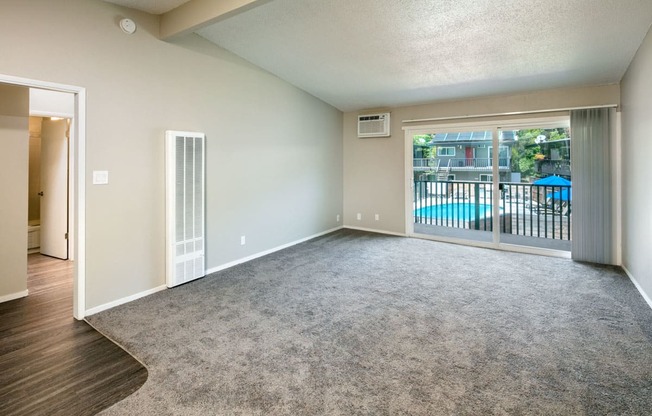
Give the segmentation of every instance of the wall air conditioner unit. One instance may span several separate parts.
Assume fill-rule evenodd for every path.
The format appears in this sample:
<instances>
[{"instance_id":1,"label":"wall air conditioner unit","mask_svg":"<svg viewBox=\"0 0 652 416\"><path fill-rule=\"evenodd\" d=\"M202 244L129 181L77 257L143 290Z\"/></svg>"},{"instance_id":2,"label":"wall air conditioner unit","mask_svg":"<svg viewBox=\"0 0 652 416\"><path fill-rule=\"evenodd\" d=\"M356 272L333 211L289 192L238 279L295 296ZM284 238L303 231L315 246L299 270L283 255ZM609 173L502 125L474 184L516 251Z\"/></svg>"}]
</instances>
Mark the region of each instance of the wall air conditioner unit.
<instances>
[{"instance_id":1,"label":"wall air conditioner unit","mask_svg":"<svg viewBox=\"0 0 652 416\"><path fill-rule=\"evenodd\" d=\"M172 131L166 131L166 283L167 287L173 287L204 276L205 272L205 137L203 133Z\"/></svg>"},{"instance_id":2,"label":"wall air conditioner unit","mask_svg":"<svg viewBox=\"0 0 652 416\"><path fill-rule=\"evenodd\" d=\"M358 115L358 138L384 137L390 137L390 113L380 113L382 114Z\"/></svg>"}]
</instances>

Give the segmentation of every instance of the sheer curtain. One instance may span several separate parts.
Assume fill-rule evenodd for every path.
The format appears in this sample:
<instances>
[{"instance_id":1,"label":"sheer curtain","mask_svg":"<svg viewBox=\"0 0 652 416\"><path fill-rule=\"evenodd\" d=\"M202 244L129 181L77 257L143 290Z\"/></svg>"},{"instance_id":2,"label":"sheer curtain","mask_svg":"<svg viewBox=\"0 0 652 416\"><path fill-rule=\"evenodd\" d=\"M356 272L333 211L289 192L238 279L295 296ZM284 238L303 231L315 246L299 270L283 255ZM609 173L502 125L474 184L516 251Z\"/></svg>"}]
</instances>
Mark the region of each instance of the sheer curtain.
<instances>
[{"instance_id":1,"label":"sheer curtain","mask_svg":"<svg viewBox=\"0 0 652 416\"><path fill-rule=\"evenodd\" d=\"M572 259L613 265L613 259L612 212L613 193L611 187L612 168L611 163L611 134L615 119L615 109L600 108L598 109L571 110L571 155L572 177Z\"/></svg>"}]
</instances>

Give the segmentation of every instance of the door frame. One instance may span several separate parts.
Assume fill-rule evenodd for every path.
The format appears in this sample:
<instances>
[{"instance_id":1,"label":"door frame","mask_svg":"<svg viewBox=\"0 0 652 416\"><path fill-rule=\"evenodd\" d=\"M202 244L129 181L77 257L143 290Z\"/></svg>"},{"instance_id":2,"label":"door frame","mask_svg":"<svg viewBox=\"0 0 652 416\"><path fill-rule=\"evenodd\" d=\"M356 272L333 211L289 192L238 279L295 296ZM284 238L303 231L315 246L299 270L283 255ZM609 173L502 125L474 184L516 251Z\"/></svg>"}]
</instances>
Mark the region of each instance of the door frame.
<instances>
[{"instance_id":1,"label":"door frame","mask_svg":"<svg viewBox=\"0 0 652 416\"><path fill-rule=\"evenodd\" d=\"M500 218L494 212L493 219L493 237L491 242L471 240L460 237L453 237L418 234L414 232L413 205L414 184L413 169L413 135L430 134L443 131L450 132L459 132L483 130L492 131L493 137L492 146L500 146L499 135L501 130L517 130L535 127L548 127L553 128L570 123L570 115L557 113L546 116L506 117L499 120L495 119L480 121L446 120L436 123L403 127L404 132L405 176L406 183L405 192L405 234L409 237L421 238L466 245L533 254L542 254L556 257L571 258L570 252L509 244L500 242ZM492 166L493 183L497 190L500 181L499 168L499 152L495 152L492 156ZM500 196L498 192L494 192L493 209L498 210Z\"/></svg>"},{"instance_id":2,"label":"door frame","mask_svg":"<svg viewBox=\"0 0 652 416\"><path fill-rule=\"evenodd\" d=\"M73 202L70 209L73 213L72 222L69 222L69 231L74 237L73 243L69 247L69 257L74 259L73 286L73 317L78 320L84 319L86 311L85 296L86 292L85 239L86 214L85 209L85 169L86 127L86 89L82 87L6 75L0 73L0 83L9 84L23 87L49 90L74 94L74 113L71 126L70 151L69 157L70 165L70 173L69 177L73 185L71 189L73 196L69 202Z\"/></svg>"}]
</instances>

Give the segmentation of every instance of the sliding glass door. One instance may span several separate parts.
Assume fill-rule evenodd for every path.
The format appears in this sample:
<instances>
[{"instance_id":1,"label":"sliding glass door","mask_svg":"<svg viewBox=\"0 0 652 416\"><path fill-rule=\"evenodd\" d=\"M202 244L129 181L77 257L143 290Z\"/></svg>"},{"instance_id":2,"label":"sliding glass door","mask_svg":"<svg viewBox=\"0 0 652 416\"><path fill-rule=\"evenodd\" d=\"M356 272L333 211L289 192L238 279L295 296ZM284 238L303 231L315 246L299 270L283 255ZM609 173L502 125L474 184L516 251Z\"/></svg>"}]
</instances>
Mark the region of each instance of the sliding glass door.
<instances>
[{"instance_id":1,"label":"sliding glass door","mask_svg":"<svg viewBox=\"0 0 652 416\"><path fill-rule=\"evenodd\" d=\"M503 211L500 228L500 242L542 248L570 251L572 207L572 201L570 151L570 127L562 124L555 127L542 128L535 125L525 127L518 130L501 130L499 136L500 144L510 148L509 170L500 176L500 205Z\"/></svg>"},{"instance_id":2,"label":"sliding glass door","mask_svg":"<svg viewBox=\"0 0 652 416\"><path fill-rule=\"evenodd\" d=\"M413 234L487 243L491 245L511 244L546 249L570 251L572 204L570 157L570 131L567 117L550 121L530 124L504 123L500 126L496 125L453 126L425 129L406 135L411 152L411 180L408 228Z\"/></svg>"},{"instance_id":3,"label":"sliding glass door","mask_svg":"<svg viewBox=\"0 0 652 416\"><path fill-rule=\"evenodd\" d=\"M466 131L454 131L450 130L414 135L412 139L413 167L413 206L414 232L418 234L434 235L489 242L493 241L493 172L492 152L494 135L491 130L478 129Z\"/></svg>"}]
</instances>

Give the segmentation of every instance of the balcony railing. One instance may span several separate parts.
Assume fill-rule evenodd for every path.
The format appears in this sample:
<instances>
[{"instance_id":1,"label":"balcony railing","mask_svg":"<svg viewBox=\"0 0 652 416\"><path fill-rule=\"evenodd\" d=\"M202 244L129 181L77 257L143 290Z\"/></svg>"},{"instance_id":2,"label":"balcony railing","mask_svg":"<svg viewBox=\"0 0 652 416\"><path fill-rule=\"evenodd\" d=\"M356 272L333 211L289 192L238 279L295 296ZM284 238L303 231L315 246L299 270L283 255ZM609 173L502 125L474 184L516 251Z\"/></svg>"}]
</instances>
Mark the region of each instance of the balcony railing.
<instances>
[{"instance_id":1,"label":"balcony railing","mask_svg":"<svg viewBox=\"0 0 652 416\"><path fill-rule=\"evenodd\" d=\"M443 168L450 168L451 171L456 170L481 170L492 171L492 160L485 158L415 158L413 161L413 166L415 170L425 170L436 169L437 165ZM502 170L509 169L510 165L510 158L499 158L499 168Z\"/></svg>"},{"instance_id":2,"label":"balcony railing","mask_svg":"<svg viewBox=\"0 0 652 416\"><path fill-rule=\"evenodd\" d=\"M561 240L571 240L571 186L548 186L518 183L500 183L500 232L515 235ZM414 224L421 224L489 231L493 230L493 184L485 182L446 181L428 181L416 180L414 184Z\"/></svg>"}]
</instances>

